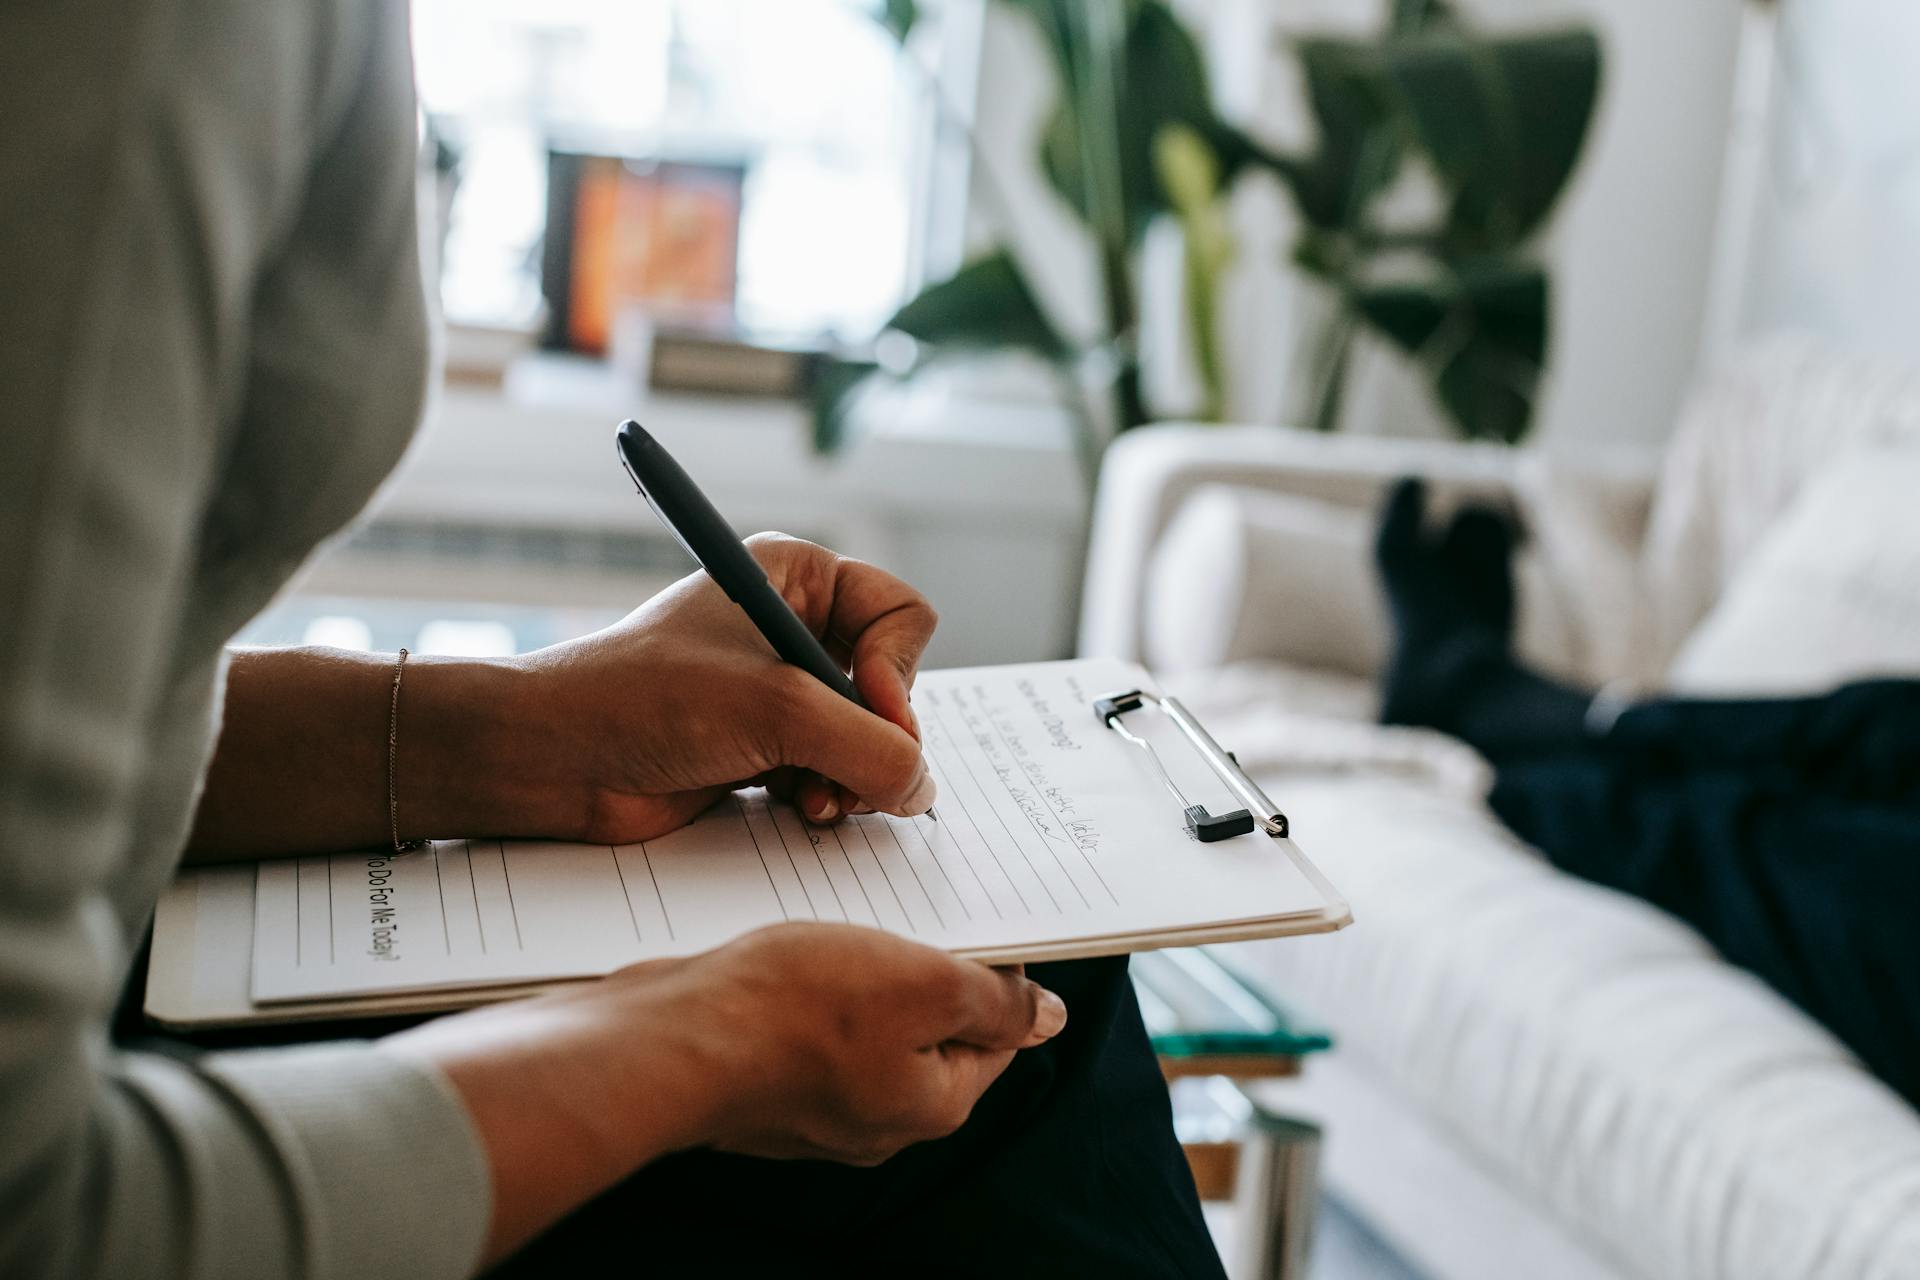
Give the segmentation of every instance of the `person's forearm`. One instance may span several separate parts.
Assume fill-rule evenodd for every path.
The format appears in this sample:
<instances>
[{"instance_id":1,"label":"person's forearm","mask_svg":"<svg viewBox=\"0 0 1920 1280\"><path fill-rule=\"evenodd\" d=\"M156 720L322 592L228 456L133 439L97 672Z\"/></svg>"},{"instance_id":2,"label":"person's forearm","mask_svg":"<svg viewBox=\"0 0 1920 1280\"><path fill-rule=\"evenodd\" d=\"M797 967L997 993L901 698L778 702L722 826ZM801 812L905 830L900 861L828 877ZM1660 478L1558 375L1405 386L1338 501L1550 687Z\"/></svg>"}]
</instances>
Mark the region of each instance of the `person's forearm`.
<instances>
[{"instance_id":1,"label":"person's forearm","mask_svg":"<svg viewBox=\"0 0 1920 1280\"><path fill-rule=\"evenodd\" d=\"M394 655L301 648L238 651L232 656L221 731L189 843L188 860L200 861L385 845L390 841L388 766ZM405 664L398 723L397 790L401 838L500 835L561 834L566 828L566 798L538 771L544 750L537 716L530 714L529 673L515 663L413 656Z\"/></svg>"},{"instance_id":2,"label":"person's forearm","mask_svg":"<svg viewBox=\"0 0 1920 1280\"><path fill-rule=\"evenodd\" d=\"M727 1092L717 1067L722 1059L694 1028L712 1020L658 1015L672 1006L663 990L661 999L635 1001L617 1018L595 1001L511 1001L460 1017L438 1020L386 1038L387 1049L432 1065L449 1080L465 1105L488 1161L492 1178L491 1214L482 1266L492 1265L585 1202L653 1159L702 1143ZM668 960L628 972L650 987L670 988L682 963Z\"/></svg>"}]
</instances>

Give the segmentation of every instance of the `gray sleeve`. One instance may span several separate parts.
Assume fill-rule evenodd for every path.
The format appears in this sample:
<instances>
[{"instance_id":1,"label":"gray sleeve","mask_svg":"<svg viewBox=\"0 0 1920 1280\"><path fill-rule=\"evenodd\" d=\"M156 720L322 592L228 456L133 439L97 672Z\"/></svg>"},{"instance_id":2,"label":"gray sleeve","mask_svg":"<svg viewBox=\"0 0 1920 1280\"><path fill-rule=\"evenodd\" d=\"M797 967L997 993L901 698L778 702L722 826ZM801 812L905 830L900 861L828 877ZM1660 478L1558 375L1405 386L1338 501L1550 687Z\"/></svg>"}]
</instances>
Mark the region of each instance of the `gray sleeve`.
<instances>
[{"instance_id":1,"label":"gray sleeve","mask_svg":"<svg viewBox=\"0 0 1920 1280\"><path fill-rule=\"evenodd\" d=\"M31 0L0 5L0 1277L454 1278L476 1267L490 1209L486 1162L463 1106L443 1078L371 1045L346 1044L180 1060L118 1052L106 1029L124 967L127 931L114 886L155 871L132 860L164 838L141 830L144 731L167 711L210 495L231 466L257 344L252 328L261 280L310 213L318 155L386 204L372 244L396 273L416 267L398 229L411 227L412 103L404 5L390 0Z\"/></svg>"}]
</instances>

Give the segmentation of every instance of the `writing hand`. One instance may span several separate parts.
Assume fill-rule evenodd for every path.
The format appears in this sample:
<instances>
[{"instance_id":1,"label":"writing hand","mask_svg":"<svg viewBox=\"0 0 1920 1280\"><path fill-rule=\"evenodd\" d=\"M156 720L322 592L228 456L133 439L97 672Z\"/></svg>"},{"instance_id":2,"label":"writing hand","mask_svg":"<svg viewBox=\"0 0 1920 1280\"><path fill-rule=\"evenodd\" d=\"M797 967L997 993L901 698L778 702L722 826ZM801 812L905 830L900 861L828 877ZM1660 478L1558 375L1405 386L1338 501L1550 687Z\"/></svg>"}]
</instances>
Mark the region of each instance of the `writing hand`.
<instances>
[{"instance_id":1,"label":"writing hand","mask_svg":"<svg viewBox=\"0 0 1920 1280\"><path fill-rule=\"evenodd\" d=\"M658 836L682 825L735 786L760 781L820 822L867 807L904 815L924 812L935 800L906 695L937 618L924 597L890 574L797 539L763 533L748 542L772 581L853 677L869 713L775 656L770 646L704 573L689 574L604 631L519 657L492 660L416 655L404 667L394 767L401 833L408 837L509 836L621 843ZM396 667L393 655L306 648L236 652L229 670L223 729L196 820L190 855L197 859L334 850L386 841L390 830L387 718Z\"/></svg>"},{"instance_id":2,"label":"writing hand","mask_svg":"<svg viewBox=\"0 0 1920 1280\"><path fill-rule=\"evenodd\" d=\"M538 833L614 843L651 838L681 825L734 787L763 781L819 821L863 808L915 816L932 805L936 790L923 762L908 692L937 615L920 593L890 574L796 538L761 533L747 542L775 586L850 673L871 711L863 711L778 657L747 619L703 572L685 577L606 630L522 657L525 738L513 753L520 788L543 797L549 812Z\"/></svg>"}]
</instances>

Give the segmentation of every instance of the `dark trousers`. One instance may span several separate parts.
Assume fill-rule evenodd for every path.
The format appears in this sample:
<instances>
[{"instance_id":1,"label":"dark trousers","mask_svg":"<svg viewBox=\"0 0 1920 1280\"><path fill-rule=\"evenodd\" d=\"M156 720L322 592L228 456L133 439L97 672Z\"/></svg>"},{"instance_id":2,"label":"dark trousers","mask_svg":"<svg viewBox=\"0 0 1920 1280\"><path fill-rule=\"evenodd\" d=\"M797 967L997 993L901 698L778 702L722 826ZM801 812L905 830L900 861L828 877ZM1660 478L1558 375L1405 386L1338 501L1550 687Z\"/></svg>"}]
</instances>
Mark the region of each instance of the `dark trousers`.
<instances>
[{"instance_id":1,"label":"dark trousers","mask_svg":"<svg viewBox=\"0 0 1920 1280\"><path fill-rule=\"evenodd\" d=\"M706 1152L686 1153L655 1162L575 1213L493 1273L502 1277L1047 1277L1224 1280L1185 1159L1173 1132L1167 1090L1143 1027L1123 958L1031 966L1028 976L1061 995L1069 1010L1069 1024L1050 1043L1020 1052L957 1134L909 1148L874 1169L815 1162L777 1162ZM314 1037L309 1028L207 1038L220 1048ZM394 1024L360 1024L340 1029L355 1035L377 1034ZM142 1034L140 1047L192 1051Z\"/></svg>"},{"instance_id":2,"label":"dark trousers","mask_svg":"<svg viewBox=\"0 0 1920 1280\"><path fill-rule=\"evenodd\" d=\"M1553 702L1545 687L1517 692L1509 704L1526 715L1501 732L1497 700L1477 699L1474 738L1497 767L1492 807L1512 830L1568 872L1643 898L1690 923L1730 961L1755 973L1829 1029L1910 1102L1920 1105L1920 682L1884 680L1849 685L1825 696L1751 701L1659 700L1631 708L1605 734L1589 734L1577 719L1541 712Z\"/></svg>"}]
</instances>

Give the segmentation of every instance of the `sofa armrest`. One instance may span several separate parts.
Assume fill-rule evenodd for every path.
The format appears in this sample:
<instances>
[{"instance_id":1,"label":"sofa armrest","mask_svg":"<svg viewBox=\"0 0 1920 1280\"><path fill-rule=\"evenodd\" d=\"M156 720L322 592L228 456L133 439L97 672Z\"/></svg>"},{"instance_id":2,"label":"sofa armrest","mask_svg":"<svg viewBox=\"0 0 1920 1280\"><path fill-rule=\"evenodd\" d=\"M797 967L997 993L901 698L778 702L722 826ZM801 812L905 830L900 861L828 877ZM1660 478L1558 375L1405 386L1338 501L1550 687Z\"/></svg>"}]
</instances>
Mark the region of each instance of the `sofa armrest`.
<instances>
[{"instance_id":1,"label":"sofa armrest","mask_svg":"<svg viewBox=\"0 0 1920 1280\"><path fill-rule=\"evenodd\" d=\"M1150 561L1169 523L1192 493L1205 486L1221 485L1277 491L1368 513L1377 509L1384 489L1400 476L1418 473L1442 492L1511 495L1521 455L1503 446L1353 435L1326 435L1288 428L1163 425L1131 431L1113 444L1105 456L1095 508L1079 635L1079 653L1139 660L1144 654L1143 608ZM1356 593L1374 590L1369 580L1352 584Z\"/></svg>"}]
</instances>

